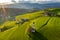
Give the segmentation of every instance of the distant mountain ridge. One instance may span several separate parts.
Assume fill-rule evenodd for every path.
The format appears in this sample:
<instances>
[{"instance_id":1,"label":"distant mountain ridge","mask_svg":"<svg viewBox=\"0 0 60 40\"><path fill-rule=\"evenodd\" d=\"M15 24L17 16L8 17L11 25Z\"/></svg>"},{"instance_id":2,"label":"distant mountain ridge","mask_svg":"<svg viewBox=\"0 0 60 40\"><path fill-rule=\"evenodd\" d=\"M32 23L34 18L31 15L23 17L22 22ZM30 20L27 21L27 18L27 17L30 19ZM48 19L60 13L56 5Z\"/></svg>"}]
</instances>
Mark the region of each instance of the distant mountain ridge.
<instances>
[{"instance_id":1,"label":"distant mountain ridge","mask_svg":"<svg viewBox=\"0 0 60 40\"><path fill-rule=\"evenodd\" d=\"M58 3L52 3L42 4L34 3L30 3L26 2L28 3L18 3L6 5L3 5L7 8L14 8L27 9L40 9L53 8L60 8L60 3L56 2ZM0 5L0 7L1 7L1 6Z\"/></svg>"}]
</instances>

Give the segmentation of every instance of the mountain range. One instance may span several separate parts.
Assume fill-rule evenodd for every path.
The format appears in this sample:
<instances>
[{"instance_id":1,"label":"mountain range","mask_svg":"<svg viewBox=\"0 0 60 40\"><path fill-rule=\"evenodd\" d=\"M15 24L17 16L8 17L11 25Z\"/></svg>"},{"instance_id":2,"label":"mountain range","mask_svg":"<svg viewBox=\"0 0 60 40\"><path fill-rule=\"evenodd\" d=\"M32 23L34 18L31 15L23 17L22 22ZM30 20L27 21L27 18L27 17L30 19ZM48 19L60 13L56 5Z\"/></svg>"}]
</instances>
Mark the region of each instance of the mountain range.
<instances>
[{"instance_id":1,"label":"mountain range","mask_svg":"<svg viewBox=\"0 0 60 40\"><path fill-rule=\"evenodd\" d=\"M40 9L53 8L59 8L60 7L60 3L57 2L53 3L40 4L38 3L31 3L26 2L22 3L16 3L5 5L4 4L5 8L14 8L27 9ZM1 7L1 6L0 5L0 7Z\"/></svg>"},{"instance_id":2,"label":"mountain range","mask_svg":"<svg viewBox=\"0 0 60 40\"><path fill-rule=\"evenodd\" d=\"M50 8L60 8L60 3L56 2L52 3L41 4L37 3L31 3L27 2L23 2L21 3L15 3L11 4L3 5L5 7L7 16L15 17L13 16L24 14L30 12L35 12L37 10L42 10ZM3 7L0 5L0 20L3 15L2 14L3 12L1 8ZM2 16L1 17L1 15L2 15Z\"/></svg>"}]
</instances>

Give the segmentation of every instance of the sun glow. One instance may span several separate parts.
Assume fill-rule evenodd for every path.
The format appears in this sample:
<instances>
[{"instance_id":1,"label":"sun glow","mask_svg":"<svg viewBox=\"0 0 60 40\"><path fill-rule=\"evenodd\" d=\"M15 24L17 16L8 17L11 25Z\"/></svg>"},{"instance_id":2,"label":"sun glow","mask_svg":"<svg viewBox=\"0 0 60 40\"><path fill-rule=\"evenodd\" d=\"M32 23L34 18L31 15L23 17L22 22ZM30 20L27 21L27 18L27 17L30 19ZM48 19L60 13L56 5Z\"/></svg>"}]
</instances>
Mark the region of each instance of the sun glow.
<instances>
[{"instance_id":1,"label":"sun glow","mask_svg":"<svg viewBox=\"0 0 60 40\"><path fill-rule=\"evenodd\" d=\"M0 6L2 7L1 11L2 9L2 15L3 19L6 19L6 13L7 15L6 10L4 6L6 4L8 4L12 1L10 0L0 0Z\"/></svg>"},{"instance_id":2,"label":"sun glow","mask_svg":"<svg viewBox=\"0 0 60 40\"><path fill-rule=\"evenodd\" d=\"M6 10L3 4L2 6L1 4L2 8L2 14L3 16L1 17L5 18L6 16Z\"/></svg>"},{"instance_id":3,"label":"sun glow","mask_svg":"<svg viewBox=\"0 0 60 40\"><path fill-rule=\"evenodd\" d=\"M11 2L11 0L0 0L0 3Z\"/></svg>"}]
</instances>

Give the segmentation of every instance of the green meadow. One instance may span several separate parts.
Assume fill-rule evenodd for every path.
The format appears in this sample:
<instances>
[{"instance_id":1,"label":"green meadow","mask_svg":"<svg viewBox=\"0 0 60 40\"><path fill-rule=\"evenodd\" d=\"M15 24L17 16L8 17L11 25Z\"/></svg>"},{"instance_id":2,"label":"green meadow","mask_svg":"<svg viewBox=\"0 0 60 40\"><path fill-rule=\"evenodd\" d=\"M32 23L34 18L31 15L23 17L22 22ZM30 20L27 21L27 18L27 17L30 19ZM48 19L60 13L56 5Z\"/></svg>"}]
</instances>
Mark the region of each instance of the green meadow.
<instances>
[{"instance_id":1,"label":"green meadow","mask_svg":"<svg viewBox=\"0 0 60 40\"><path fill-rule=\"evenodd\" d=\"M3 29L2 31L0 30L0 40L60 40L60 8L52 8L54 9L49 9L37 11L38 12L29 13L21 15L16 16L15 19L16 20L8 21L7 21L0 25L0 29ZM32 25L33 23L34 21L35 23L35 32L30 32L29 29ZM27 19L27 21L24 21L22 24L21 20L22 21L21 19ZM5 29L7 30L4 30Z\"/></svg>"}]
</instances>

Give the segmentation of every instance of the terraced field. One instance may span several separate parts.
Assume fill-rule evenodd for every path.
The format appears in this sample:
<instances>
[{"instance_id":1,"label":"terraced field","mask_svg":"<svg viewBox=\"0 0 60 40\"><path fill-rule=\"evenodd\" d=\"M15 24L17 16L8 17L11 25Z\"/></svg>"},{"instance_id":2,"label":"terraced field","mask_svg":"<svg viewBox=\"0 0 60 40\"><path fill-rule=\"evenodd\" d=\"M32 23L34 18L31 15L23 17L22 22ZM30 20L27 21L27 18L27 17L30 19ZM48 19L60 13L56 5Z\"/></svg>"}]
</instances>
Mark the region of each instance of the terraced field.
<instances>
[{"instance_id":1,"label":"terraced field","mask_svg":"<svg viewBox=\"0 0 60 40\"><path fill-rule=\"evenodd\" d=\"M44 13L46 12L42 11L37 11L39 12L35 12L31 14L30 13L22 15L16 16L16 20L12 21L5 22L5 23L0 26L0 28L2 28L7 27L8 29L1 32L0 33L0 40L60 40L60 34L59 36L60 32L60 17L56 15L57 16L48 16L50 15L46 16L45 15ZM35 25L35 32L30 32L29 29L32 25L34 21ZM24 21L21 25L21 19L28 19L28 21ZM58 9L54 10L56 9L52 10L52 12L54 12ZM59 15L58 13L60 13L59 11L57 12L55 12ZM48 10L48 12L49 12L49 11ZM0 31L1 31L1 30L0 29Z\"/></svg>"},{"instance_id":2,"label":"terraced field","mask_svg":"<svg viewBox=\"0 0 60 40\"><path fill-rule=\"evenodd\" d=\"M60 29L60 18L56 17L52 17L51 19L46 26L43 27L45 28L40 29L40 32L48 38L48 40L60 40L60 34L59 36L60 32L59 33ZM43 33L43 31L44 31L44 32Z\"/></svg>"}]
</instances>

